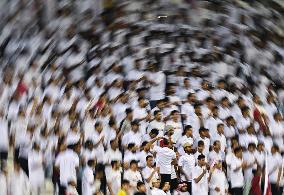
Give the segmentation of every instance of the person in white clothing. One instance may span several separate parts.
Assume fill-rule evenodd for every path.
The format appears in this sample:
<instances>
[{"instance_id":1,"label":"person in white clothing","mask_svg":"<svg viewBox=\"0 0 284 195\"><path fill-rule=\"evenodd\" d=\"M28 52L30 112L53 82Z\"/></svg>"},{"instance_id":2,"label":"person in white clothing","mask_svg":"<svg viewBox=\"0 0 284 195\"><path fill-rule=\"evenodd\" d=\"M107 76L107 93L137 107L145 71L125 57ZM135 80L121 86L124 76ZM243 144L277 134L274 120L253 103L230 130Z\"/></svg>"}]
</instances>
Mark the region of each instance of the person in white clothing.
<instances>
[{"instance_id":1,"label":"person in white clothing","mask_svg":"<svg viewBox=\"0 0 284 195\"><path fill-rule=\"evenodd\" d=\"M1 167L0 174L0 194L3 195L8 195L8 184L7 177L8 173L6 169L2 168Z\"/></svg>"},{"instance_id":2,"label":"person in white clothing","mask_svg":"<svg viewBox=\"0 0 284 195\"><path fill-rule=\"evenodd\" d=\"M130 163L130 168L126 171L125 171L124 175L124 179L128 180L130 183L130 187L129 191L131 195L132 194L136 191L137 182L139 181L143 181L142 176L138 169L138 162L136 160L132 160Z\"/></svg>"},{"instance_id":3,"label":"person in white clothing","mask_svg":"<svg viewBox=\"0 0 284 195\"><path fill-rule=\"evenodd\" d=\"M211 110L212 114L207 119L204 125L205 125L206 128L209 129L210 136L213 137L216 133L217 135L217 125L221 123L222 123L222 121L219 117L219 110L217 106L216 106Z\"/></svg>"},{"instance_id":4,"label":"person in white clothing","mask_svg":"<svg viewBox=\"0 0 284 195\"><path fill-rule=\"evenodd\" d=\"M139 130L139 124L140 124L138 120L133 120L131 123L131 129L132 127L131 131L128 132L123 135L122 140L122 145L126 148L128 144L133 143L137 146L140 146L142 143L142 134Z\"/></svg>"},{"instance_id":5,"label":"person in white clothing","mask_svg":"<svg viewBox=\"0 0 284 195\"><path fill-rule=\"evenodd\" d=\"M171 148L172 146L168 139L164 138L162 139L160 144L161 146L162 147L155 145L154 147L153 145L157 140L161 140L159 136L148 143L146 147L152 147L153 152L156 152L156 161L157 165L156 166L160 168L161 184L161 186L163 186L165 182L171 182L172 164L176 164L176 153Z\"/></svg>"},{"instance_id":6,"label":"person in white clothing","mask_svg":"<svg viewBox=\"0 0 284 195\"><path fill-rule=\"evenodd\" d=\"M95 161L93 159L89 159L91 160L88 160L86 166L83 171L82 180L82 195L93 195L95 193L94 188L94 181L95 183L94 173L93 171L95 167Z\"/></svg>"},{"instance_id":7,"label":"person in white clothing","mask_svg":"<svg viewBox=\"0 0 284 195\"><path fill-rule=\"evenodd\" d=\"M272 195L280 194L282 193L278 190L281 188L279 188L281 176L282 162L282 158L279 152L279 148L277 145L273 145L271 149L271 153L268 157L268 170L269 180L271 185L271 189Z\"/></svg>"},{"instance_id":8,"label":"person in white clothing","mask_svg":"<svg viewBox=\"0 0 284 195\"><path fill-rule=\"evenodd\" d=\"M208 157L204 155L204 151L205 147L204 141L200 140L197 142L196 151L194 155L196 163L197 161L198 163L198 156L202 154L205 156L205 161L208 162L207 158Z\"/></svg>"},{"instance_id":9,"label":"person in white clothing","mask_svg":"<svg viewBox=\"0 0 284 195\"><path fill-rule=\"evenodd\" d=\"M193 169L192 176L193 181L192 182L192 194L197 195L201 195L208 194L208 173L206 166L205 156L201 154L201 155L198 156L198 161L197 166Z\"/></svg>"},{"instance_id":10,"label":"person in white clothing","mask_svg":"<svg viewBox=\"0 0 284 195\"><path fill-rule=\"evenodd\" d=\"M277 144L282 152L283 151L284 151L283 143L284 127L283 122L283 118L281 114L277 112L273 114L273 120L270 121L269 125L269 129L271 133L272 139L273 137L273 142Z\"/></svg>"},{"instance_id":11,"label":"person in white clothing","mask_svg":"<svg viewBox=\"0 0 284 195\"><path fill-rule=\"evenodd\" d=\"M174 130L174 135L173 133L172 139L174 143L177 143L177 140L182 137L183 128L182 124L180 120L180 114L178 110L173 110L171 113L171 120L167 121L166 124L166 129L168 126L172 126Z\"/></svg>"},{"instance_id":12,"label":"person in white clothing","mask_svg":"<svg viewBox=\"0 0 284 195\"><path fill-rule=\"evenodd\" d=\"M204 143L204 149L203 153L206 157L209 153L210 145L211 144L210 141L210 137L209 130L203 127L202 126L199 130L199 136L196 140L196 143L200 142L198 141L203 141Z\"/></svg>"},{"instance_id":13,"label":"person in white clothing","mask_svg":"<svg viewBox=\"0 0 284 195\"><path fill-rule=\"evenodd\" d=\"M155 179L152 181L152 187L153 185L151 192L152 195L167 195L166 192L164 192L161 188L160 190L160 185L161 183L159 178Z\"/></svg>"},{"instance_id":14,"label":"person in white clothing","mask_svg":"<svg viewBox=\"0 0 284 195\"><path fill-rule=\"evenodd\" d=\"M27 176L23 170L21 168L18 162L14 161L14 170L8 177L8 194L11 195L28 195L32 192L31 191L29 180Z\"/></svg>"},{"instance_id":15,"label":"person in white clothing","mask_svg":"<svg viewBox=\"0 0 284 195\"><path fill-rule=\"evenodd\" d=\"M67 186L65 195L79 195L79 194L76 188L77 186L76 182L74 181L69 181L68 184L68 186Z\"/></svg>"},{"instance_id":16,"label":"person in white clothing","mask_svg":"<svg viewBox=\"0 0 284 195\"><path fill-rule=\"evenodd\" d=\"M242 151L241 147L238 147L234 149L234 157L231 159L230 164L230 169L231 167L230 174L231 186L232 194L234 195L238 195L243 193L244 182L244 178L243 171L247 166L247 165L243 160L242 155Z\"/></svg>"},{"instance_id":17,"label":"person in white clothing","mask_svg":"<svg viewBox=\"0 0 284 195\"><path fill-rule=\"evenodd\" d=\"M225 135L224 134L224 125L225 124L221 123L217 125L217 133L211 138L211 142L212 140L213 142L217 140L220 141L220 148L221 152L225 154L225 153L227 146L227 140Z\"/></svg>"},{"instance_id":18,"label":"person in white clothing","mask_svg":"<svg viewBox=\"0 0 284 195\"><path fill-rule=\"evenodd\" d=\"M147 77L146 77L149 84L151 84L151 87L149 92L150 94L150 99L155 101L163 99L165 96L165 92L166 78L165 74L161 71L159 71L157 65L151 64L149 67L150 72L148 73ZM151 107L155 107L153 106L151 105Z\"/></svg>"},{"instance_id":19,"label":"person in white clothing","mask_svg":"<svg viewBox=\"0 0 284 195\"><path fill-rule=\"evenodd\" d=\"M43 189L44 183L44 160L43 155L38 144L34 142L33 149L28 155L29 176L29 178L32 190L32 194L36 195L41 193Z\"/></svg>"},{"instance_id":20,"label":"person in white clothing","mask_svg":"<svg viewBox=\"0 0 284 195\"><path fill-rule=\"evenodd\" d=\"M219 117L221 120L225 120L226 118L230 116L231 112L229 105L230 102L229 101L228 97L223 97L221 100L221 104L219 108Z\"/></svg>"},{"instance_id":21,"label":"person in white clothing","mask_svg":"<svg viewBox=\"0 0 284 195\"><path fill-rule=\"evenodd\" d=\"M190 195L190 192L188 192L188 187L186 182L183 182L179 184L177 190L174 191L173 195Z\"/></svg>"},{"instance_id":22,"label":"person in white clothing","mask_svg":"<svg viewBox=\"0 0 284 195\"><path fill-rule=\"evenodd\" d=\"M155 111L154 112L154 120L150 122L147 128L147 132L149 132L153 129L155 129L159 130L159 136L162 136L163 135L163 131L165 127L165 123L162 120L162 112L158 110L157 110Z\"/></svg>"},{"instance_id":23,"label":"person in white clothing","mask_svg":"<svg viewBox=\"0 0 284 195\"><path fill-rule=\"evenodd\" d=\"M210 171L209 178L209 183L210 195L224 195L228 193L228 184L226 176L223 170L222 169L222 161L216 161L216 162L213 166Z\"/></svg>"},{"instance_id":24,"label":"person in white clothing","mask_svg":"<svg viewBox=\"0 0 284 195\"><path fill-rule=\"evenodd\" d=\"M67 149L62 149L64 150L60 152L56 158L55 163L55 168L60 174L59 178L60 182L59 191L60 195L62 193L64 194L68 184L68 182L72 180L73 181L77 182L77 173L79 166L79 158L77 154L74 150L75 148L76 150L76 145L72 145L67 147L69 148ZM65 146L61 146L64 148L65 148Z\"/></svg>"},{"instance_id":25,"label":"person in white clothing","mask_svg":"<svg viewBox=\"0 0 284 195\"><path fill-rule=\"evenodd\" d=\"M189 124L190 122L190 116L191 118L193 114L194 116L194 105L196 101L196 98L194 93L189 93L187 96L187 102L185 102L185 103L181 105L181 114L184 121L186 121L186 124Z\"/></svg>"},{"instance_id":26,"label":"person in white clothing","mask_svg":"<svg viewBox=\"0 0 284 195\"><path fill-rule=\"evenodd\" d=\"M147 193L150 194L151 194L152 183L154 180L159 178L158 171L159 173L159 167L153 167L153 156L149 155L146 158L146 164L147 164L145 168L142 171L143 178L145 179L146 183Z\"/></svg>"},{"instance_id":27,"label":"person in white clothing","mask_svg":"<svg viewBox=\"0 0 284 195\"><path fill-rule=\"evenodd\" d=\"M186 154L185 153L183 145L186 143L190 143L193 144L194 142L194 140L192 127L193 126L187 125L184 127L183 136L177 141L176 146L178 150L179 154L184 155L182 154Z\"/></svg>"},{"instance_id":28,"label":"person in white clothing","mask_svg":"<svg viewBox=\"0 0 284 195\"><path fill-rule=\"evenodd\" d=\"M191 193L192 185L192 173L196 163L195 158L193 154L192 145L192 143L186 143L182 146L184 147L185 154L181 156L180 157L178 163L179 168L180 172L182 175L182 180L187 183L187 189L189 193Z\"/></svg>"},{"instance_id":29,"label":"person in white clothing","mask_svg":"<svg viewBox=\"0 0 284 195\"><path fill-rule=\"evenodd\" d=\"M112 161L111 163L112 169L108 172L107 173L107 183L108 189L111 195L116 195L118 192L121 186L121 173L120 162L118 161Z\"/></svg>"},{"instance_id":30,"label":"person in white clothing","mask_svg":"<svg viewBox=\"0 0 284 195\"><path fill-rule=\"evenodd\" d=\"M255 151L256 145L254 143L250 143L246 152L244 152L243 158L245 163L247 164L247 168L244 171L244 176L245 182L244 193L245 195L249 194L249 193L251 186L251 182L253 178L253 170L256 170L257 168L257 161L255 157Z\"/></svg>"},{"instance_id":31,"label":"person in white clothing","mask_svg":"<svg viewBox=\"0 0 284 195\"><path fill-rule=\"evenodd\" d=\"M209 151L208 158L208 162L210 166L214 165L215 162L221 161L225 160L225 155L221 150L220 152L221 145L219 140L215 140L217 141L214 141L213 145L213 149L210 153Z\"/></svg>"},{"instance_id":32,"label":"person in white clothing","mask_svg":"<svg viewBox=\"0 0 284 195\"><path fill-rule=\"evenodd\" d=\"M236 134L236 122L233 116L229 116L226 120L226 125L224 127L224 134L227 139L227 143L229 146L230 142L230 139L234 137Z\"/></svg>"},{"instance_id":33,"label":"person in white clothing","mask_svg":"<svg viewBox=\"0 0 284 195\"><path fill-rule=\"evenodd\" d=\"M0 139L0 162L4 161L5 162L6 162L8 158L9 142L9 137L8 120L4 117L4 113L3 110L0 110L0 125L1 129L0 130L1 134Z\"/></svg>"}]
</instances>

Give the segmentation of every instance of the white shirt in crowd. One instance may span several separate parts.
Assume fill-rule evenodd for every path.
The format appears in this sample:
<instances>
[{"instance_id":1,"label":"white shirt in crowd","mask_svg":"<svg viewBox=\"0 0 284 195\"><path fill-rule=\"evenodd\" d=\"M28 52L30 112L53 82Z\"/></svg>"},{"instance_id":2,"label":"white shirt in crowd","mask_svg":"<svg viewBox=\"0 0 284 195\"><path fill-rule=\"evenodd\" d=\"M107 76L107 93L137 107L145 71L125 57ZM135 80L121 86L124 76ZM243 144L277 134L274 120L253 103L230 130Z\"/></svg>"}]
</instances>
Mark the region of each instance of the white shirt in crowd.
<instances>
[{"instance_id":1,"label":"white shirt in crowd","mask_svg":"<svg viewBox=\"0 0 284 195\"><path fill-rule=\"evenodd\" d=\"M238 158L235 156L233 156L231 161L230 162L230 168L231 166L230 175L231 187L234 188L242 188L244 185L244 180L243 169L241 168L236 171L236 167L237 168L242 165L243 161L243 160Z\"/></svg>"},{"instance_id":2,"label":"white shirt in crowd","mask_svg":"<svg viewBox=\"0 0 284 195\"><path fill-rule=\"evenodd\" d=\"M1 134L0 139L0 151L1 151L5 152L4 151L8 152L9 144L9 138L8 121L2 118L0 118L0 125L1 129L0 130Z\"/></svg>"},{"instance_id":3,"label":"white shirt in crowd","mask_svg":"<svg viewBox=\"0 0 284 195\"><path fill-rule=\"evenodd\" d=\"M165 96L164 89L165 91L166 79L165 74L162 72L158 72L154 73L148 73L147 77L148 77L149 80L151 80L155 82L155 84L150 87L150 92L149 90L150 95L150 99L153 100L159 100L164 98Z\"/></svg>"},{"instance_id":4,"label":"white shirt in crowd","mask_svg":"<svg viewBox=\"0 0 284 195\"><path fill-rule=\"evenodd\" d=\"M197 184L195 181L192 181L192 194L199 195L209 194L208 193L209 189L208 182L208 175L209 177L207 170L205 174ZM199 177L202 173L205 168L206 170L206 167L201 167L198 165L193 169L192 176L193 180Z\"/></svg>"},{"instance_id":5,"label":"white shirt in crowd","mask_svg":"<svg viewBox=\"0 0 284 195\"><path fill-rule=\"evenodd\" d=\"M175 152L171 149L167 147L164 147L154 146L153 151L157 153L156 155L156 159L157 167L160 167L160 174L171 174L171 165L172 161L176 158L176 156Z\"/></svg>"},{"instance_id":6,"label":"white shirt in crowd","mask_svg":"<svg viewBox=\"0 0 284 195\"><path fill-rule=\"evenodd\" d=\"M11 173L8 178L8 194L11 195L29 195L31 191L30 186L29 179L26 174L21 168L19 172L17 172L15 171Z\"/></svg>"},{"instance_id":7,"label":"white shirt in crowd","mask_svg":"<svg viewBox=\"0 0 284 195\"><path fill-rule=\"evenodd\" d=\"M55 166L59 168L60 172L60 184L63 186L67 187L68 182L71 181L77 181L76 169L79 167L79 158L77 154L72 150L67 149L59 154L56 159L55 162Z\"/></svg>"},{"instance_id":8,"label":"white shirt in crowd","mask_svg":"<svg viewBox=\"0 0 284 195\"><path fill-rule=\"evenodd\" d=\"M7 195L8 193L7 176L2 172L0 172L0 194L3 195Z\"/></svg>"},{"instance_id":9,"label":"white shirt in crowd","mask_svg":"<svg viewBox=\"0 0 284 195\"><path fill-rule=\"evenodd\" d=\"M107 175L107 182L109 183L114 194L117 194L121 186L121 172L122 171L118 170L111 169L110 171L106 173Z\"/></svg>"},{"instance_id":10,"label":"white shirt in crowd","mask_svg":"<svg viewBox=\"0 0 284 195\"><path fill-rule=\"evenodd\" d=\"M181 166L183 170L186 175L186 177L184 176L182 176L182 180L184 181L191 182L192 180L192 173L196 163L195 158L193 154L188 154L186 153L180 157L178 162L178 166Z\"/></svg>"},{"instance_id":11,"label":"white shirt in crowd","mask_svg":"<svg viewBox=\"0 0 284 195\"><path fill-rule=\"evenodd\" d=\"M157 188L153 188L151 191L151 194L154 195L169 195L167 193L162 190Z\"/></svg>"},{"instance_id":12,"label":"white shirt in crowd","mask_svg":"<svg viewBox=\"0 0 284 195\"><path fill-rule=\"evenodd\" d=\"M36 190L42 190L41 188L43 187L44 183L44 177L43 159L44 161L43 155L41 151L38 152L34 150L30 152L29 153L28 158L29 174L29 178L32 190L37 192L39 193L41 193Z\"/></svg>"},{"instance_id":13,"label":"white shirt in crowd","mask_svg":"<svg viewBox=\"0 0 284 195\"><path fill-rule=\"evenodd\" d=\"M147 129L147 133L149 133L152 129L156 129L159 130L159 135L157 136L162 136L164 134L165 124L163 121L160 121L154 120L150 122Z\"/></svg>"},{"instance_id":14,"label":"white shirt in crowd","mask_svg":"<svg viewBox=\"0 0 284 195\"><path fill-rule=\"evenodd\" d=\"M82 178L82 195L94 195L92 194L96 191L94 191L94 173L92 168L88 166L86 166L83 171Z\"/></svg>"},{"instance_id":15,"label":"white shirt in crowd","mask_svg":"<svg viewBox=\"0 0 284 195\"><path fill-rule=\"evenodd\" d=\"M137 183L137 182L142 181L143 181L141 173L138 171L132 171L131 169L127 169L129 170L125 171L124 175L124 179L128 180L129 181L131 186L130 191L131 192L133 193L136 189Z\"/></svg>"},{"instance_id":16,"label":"white shirt in crowd","mask_svg":"<svg viewBox=\"0 0 284 195\"><path fill-rule=\"evenodd\" d=\"M152 167L145 166L147 167L143 168L142 173L144 180L145 178L146 185L145 183L147 190L148 191L146 192L151 193L152 182L157 179L159 179L159 176L157 172L156 171L149 182L146 181L146 180L150 178L150 175L156 170Z\"/></svg>"},{"instance_id":17,"label":"white shirt in crowd","mask_svg":"<svg viewBox=\"0 0 284 195\"><path fill-rule=\"evenodd\" d=\"M280 154L278 153L274 154L272 154L268 156L268 166L269 180L272 184L276 184L277 183L278 173L279 171L282 167L282 158Z\"/></svg>"},{"instance_id":18,"label":"white shirt in crowd","mask_svg":"<svg viewBox=\"0 0 284 195\"><path fill-rule=\"evenodd\" d=\"M227 178L225 174L222 170L216 169L212 172L211 179L209 183L210 193L210 195L224 195L228 189L228 185ZM218 192L214 189L219 188L220 191Z\"/></svg>"}]
</instances>

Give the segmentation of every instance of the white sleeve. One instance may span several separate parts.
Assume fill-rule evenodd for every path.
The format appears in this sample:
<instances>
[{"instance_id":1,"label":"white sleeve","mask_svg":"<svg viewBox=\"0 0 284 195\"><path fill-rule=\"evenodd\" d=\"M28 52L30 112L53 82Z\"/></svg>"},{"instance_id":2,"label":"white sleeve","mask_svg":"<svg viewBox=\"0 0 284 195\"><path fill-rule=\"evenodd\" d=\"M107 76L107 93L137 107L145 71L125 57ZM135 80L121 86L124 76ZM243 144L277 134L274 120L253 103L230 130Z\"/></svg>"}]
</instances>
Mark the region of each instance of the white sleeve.
<instances>
[{"instance_id":1,"label":"white sleeve","mask_svg":"<svg viewBox=\"0 0 284 195\"><path fill-rule=\"evenodd\" d=\"M215 175L217 173L213 172L211 176L211 179L209 183L209 187L212 191L213 190L218 186L216 186Z\"/></svg>"},{"instance_id":2,"label":"white sleeve","mask_svg":"<svg viewBox=\"0 0 284 195\"><path fill-rule=\"evenodd\" d=\"M122 145L127 145L128 143L128 134L125 134L122 138Z\"/></svg>"},{"instance_id":3,"label":"white sleeve","mask_svg":"<svg viewBox=\"0 0 284 195\"><path fill-rule=\"evenodd\" d=\"M75 167L79 167L79 165L80 161L78 156L76 154L75 158L75 162L74 160L75 164Z\"/></svg>"},{"instance_id":4,"label":"white sleeve","mask_svg":"<svg viewBox=\"0 0 284 195\"><path fill-rule=\"evenodd\" d=\"M181 156L178 162L178 166L181 166L182 167L184 163L184 159L183 156Z\"/></svg>"},{"instance_id":5,"label":"white sleeve","mask_svg":"<svg viewBox=\"0 0 284 195\"><path fill-rule=\"evenodd\" d=\"M158 153L161 152L161 147L155 145L153 149L153 151Z\"/></svg>"},{"instance_id":6,"label":"white sleeve","mask_svg":"<svg viewBox=\"0 0 284 195\"><path fill-rule=\"evenodd\" d=\"M233 171L241 165L241 163L237 162L239 161L231 160L231 170Z\"/></svg>"},{"instance_id":7,"label":"white sleeve","mask_svg":"<svg viewBox=\"0 0 284 195\"><path fill-rule=\"evenodd\" d=\"M142 171L142 174L145 179L148 179L151 173L150 172L148 173L145 169L145 167Z\"/></svg>"},{"instance_id":8,"label":"white sleeve","mask_svg":"<svg viewBox=\"0 0 284 195\"><path fill-rule=\"evenodd\" d=\"M158 75L157 73L154 81L156 85L159 85L162 81L163 83L164 78L164 74L163 73L159 73Z\"/></svg>"},{"instance_id":9,"label":"white sleeve","mask_svg":"<svg viewBox=\"0 0 284 195\"><path fill-rule=\"evenodd\" d=\"M55 166L58 167L60 166L61 157L62 156L58 155L55 161Z\"/></svg>"},{"instance_id":10,"label":"white sleeve","mask_svg":"<svg viewBox=\"0 0 284 195\"><path fill-rule=\"evenodd\" d=\"M94 182L94 175L93 177L92 173L88 172L86 174L86 171L84 175L86 179L86 180L89 184L93 184Z\"/></svg>"},{"instance_id":11,"label":"white sleeve","mask_svg":"<svg viewBox=\"0 0 284 195\"><path fill-rule=\"evenodd\" d=\"M195 182L194 179L196 179L202 174L198 171L200 170L197 170L195 167L192 172L192 176L193 182Z\"/></svg>"}]
</instances>

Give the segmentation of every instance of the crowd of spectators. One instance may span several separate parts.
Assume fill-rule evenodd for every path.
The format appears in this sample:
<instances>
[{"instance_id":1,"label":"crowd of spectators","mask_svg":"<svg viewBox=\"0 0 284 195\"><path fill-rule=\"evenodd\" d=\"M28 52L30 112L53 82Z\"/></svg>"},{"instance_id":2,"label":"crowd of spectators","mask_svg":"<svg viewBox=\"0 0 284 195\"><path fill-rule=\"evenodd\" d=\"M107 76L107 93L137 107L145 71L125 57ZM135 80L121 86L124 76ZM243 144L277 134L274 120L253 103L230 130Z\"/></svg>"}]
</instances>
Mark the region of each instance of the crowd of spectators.
<instances>
[{"instance_id":1,"label":"crowd of spectators","mask_svg":"<svg viewBox=\"0 0 284 195\"><path fill-rule=\"evenodd\" d=\"M0 195L35 195L44 194L46 180L52 181L54 194L65 195L144 195L209 195L260 195L268 191L273 195L282 194L284 185L283 171L284 101L284 26L283 7L271 1L204 0L1 0L0 5L0 121ZM9 161L13 161L13 168L8 168Z\"/></svg>"}]
</instances>

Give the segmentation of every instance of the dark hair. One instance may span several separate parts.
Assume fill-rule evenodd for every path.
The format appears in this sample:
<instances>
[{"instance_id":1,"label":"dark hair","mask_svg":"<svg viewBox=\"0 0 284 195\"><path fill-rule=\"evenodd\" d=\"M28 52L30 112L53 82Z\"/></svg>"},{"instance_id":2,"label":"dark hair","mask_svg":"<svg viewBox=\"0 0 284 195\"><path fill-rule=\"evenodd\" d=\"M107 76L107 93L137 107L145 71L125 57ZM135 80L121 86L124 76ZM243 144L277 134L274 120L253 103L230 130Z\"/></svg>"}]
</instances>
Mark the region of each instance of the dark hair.
<instances>
[{"instance_id":1,"label":"dark hair","mask_svg":"<svg viewBox=\"0 0 284 195\"><path fill-rule=\"evenodd\" d=\"M234 119L234 117L232 116L228 116L226 119L226 121L228 121Z\"/></svg>"},{"instance_id":2,"label":"dark hair","mask_svg":"<svg viewBox=\"0 0 284 195\"><path fill-rule=\"evenodd\" d=\"M93 141L89 139L88 138L85 142L85 145L83 146L87 147L92 144L93 144Z\"/></svg>"},{"instance_id":3,"label":"dark hair","mask_svg":"<svg viewBox=\"0 0 284 195\"><path fill-rule=\"evenodd\" d=\"M275 148L275 150L279 151L279 146L275 144L271 147Z\"/></svg>"},{"instance_id":4,"label":"dark hair","mask_svg":"<svg viewBox=\"0 0 284 195\"><path fill-rule=\"evenodd\" d=\"M213 146L216 146L218 142L221 142L219 140L215 140L213 143Z\"/></svg>"},{"instance_id":5,"label":"dark hair","mask_svg":"<svg viewBox=\"0 0 284 195\"><path fill-rule=\"evenodd\" d=\"M161 182L160 186L161 184L160 189L164 187L167 182L169 183L171 183L167 181L163 183Z\"/></svg>"},{"instance_id":6,"label":"dark hair","mask_svg":"<svg viewBox=\"0 0 284 195\"><path fill-rule=\"evenodd\" d=\"M204 127L200 127L199 132L200 133L204 131L206 131L208 130Z\"/></svg>"},{"instance_id":7,"label":"dark hair","mask_svg":"<svg viewBox=\"0 0 284 195\"><path fill-rule=\"evenodd\" d=\"M201 104L200 103L196 103L195 105L194 103L194 109L200 108Z\"/></svg>"},{"instance_id":8,"label":"dark hair","mask_svg":"<svg viewBox=\"0 0 284 195\"><path fill-rule=\"evenodd\" d=\"M140 97L138 98L138 102L142 100L146 100L144 99L146 98Z\"/></svg>"},{"instance_id":9,"label":"dark hair","mask_svg":"<svg viewBox=\"0 0 284 195\"><path fill-rule=\"evenodd\" d=\"M114 160L112 162L111 160L111 165L112 167L119 161Z\"/></svg>"},{"instance_id":10,"label":"dark hair","mask_svg":"<svg viewBox=\"0 0 284 195\"><path fill-rule=\"evenodd\" d=\"M112 116L109 121L108 125L111 127L116 124L116 122L114 118Z\"/></svg>"},{"instance_id":11,"label":"dark hair","mask_svg":"<svg viewBox=\"0 0 284 195\"><path fill-rule=\"evenodd\" d=\"M189 92L187 96L187 98L188 98L195 94L196 93L193 93Z\"/></svg>"},{"instance_id":12,"label":"dark hair","mask_svg":"<svg viewBox=\"0 0 284 195\"><path fill-rule=\"evenodd\" d=\"M214 102L215 101L214 98L210 97L207 97L206 100L206 102L213 101Z\"/></svg>"},{"instance_id":13,"label":"dark hair","mask_svg":"<svg viewBox=\"0 0 284 195\"><path fill-rule=\"evenodd\" d=\"M132 149L135 145L135 143L129 143L127 147L128 150Z\"/></svg>"},{"instance_id":14,"label":"dark hair","mask_svg":"<svg viewBox=\"0 0 284 195\"><path fill-rule=\"evenodd\" d=\"M130 184L129 180L124 179L124 181L123 179L121 183L122 187L124 185L129 185Z\"/></svg>"},{"instance_id":15,"label":"dark hair","mask_svg":"<svg viewBox=\"0 0 284 195\"><path fill-rule=\"evenodd\" d=\"M244 106L241 110L242 113L250 109L248 106Z\"/></svg>"},{"instance_id":16,"label":"dark hair","mask_svg":"<svg viewBox=\"0 0 284 195\"><path fill-rule=\"evenodd\" d=\"M155 116L162 111L158 110L155 110L154 112L154 116Z\"/></svg>"},{"instance_id":17,"label":"dark hair","mask_svg":"<svg viewBox=\"0 0 284 195\"><path fill-rule=\"evenodd\" d=\"M127 108L125 111L125 112L127 115L133 112L134 111L130 108Z\"/></svg>"},{"instance_id":18,"label":"dark hair","mask_svg":"<svg viewBox=\"0 0 284 195\"><path fill-rule=\"evenodd\" d=\"M204 141L200 140L199 142L198 140L198 146L201 147L199 146L204 146Z\"/></svg>"},{"instance_id":19,"label":"dark hair","mask_svg":"<svg viewBox=\"0 0 284 195\"><path fill-rule=\"evenodd\" d=\"M146 162L149 158L153 158L153 156L152 155L148 155L146 158Z\"/></svg>"},{"instance_id":20,"label":"dark hair","mask_svg":"<svg viewBox=\"0 0 284 195\"><path fill-rule=\"evenodd\" d=\"M222 98L221 101L229 100L228 97L227 98L226 96Z\"/></svg>"},{"instance_id":21,"label":"dark hair","mask_svg":"<svg viewBox=\"0 0 284 195\"><path fill-rule=\"evenodd\" d=\"M95 128L97 128L101 123L102 122L98 121L95 123Z\"/></svg>"},{"instance_id":22,"label":"dark hair","mask_svg":"<svg viewBox=\"0 0 284 195\"><path fill-rule=\"evenodd\" d=\"M115 141L116 143L116 139L112 139L111 141L110 139L110 144L114 143Z\"/></svg>"},{"instance_id":23,"label":"dark hair","mask_svg":"<svg viewBox=\"0 0 284 195\"><path fill-rule=\"evenodd\" d=\"M141 147L143 147L147 145L149 143L147 141L143 141L141 145Z\"/></svg>"},{"instance_id":24,"label":"dark hair","mask_svg":"<svg viewBox=\"0 0 284 195\"><path fill-rule=\"evenodd\" d=\"M214 110L219 110L219 107L217 106L215 106L211 109Z\"/></svg>"},{"instance_id":25,"label":"dark hair","mask_svg":"<svg viewBox=\"0 0 284 195\"><path fill-rule=\"evenodd\" d=\"M141 186L145 185L143 182L139 181L137 183L137 188L138 190Z\"/></svg>"},{"instance_id":26,"label":"dark hair","mask_svg":"<svg viewBox=\"0 0 284 195\"><path fill-rule=\"evenodd\" d=\"M130 166L133 164L137 164L139 163L135 160L131 160L130 162Z\"/></svg>"},{"instance_id":27,"label":"dark hair","mask_svg":"<svg viewBox=\"0 0 284 195\"><path fill-rule=\"evenodd\" d=\"M192 126L190 125L186 125L184 128L184 130L182 134L183 135L185 135L187 131L192 129Z\"/></svg>"},{"instance_id":28,"label":"dark hair","mask_svg":"<svg viewBox=\"0 0 284 195\"><path fill-rule=\"evenodd\" d=\"M256 144L254 143L249 143L248 145L248 149L249 147L253 147L256 148Z\"/></svg>"},{"instance_id":29,"label":"dark hair","mask_svg":"<svg viewBox=\"0 0 284 195\"><path fill-rule=\"evenodd\" d=\"M187 130L192 129L192 126L190 125L186 125L184 128L185 132Z\"/></svg>"},{"instance_id":30,"label":"dark hair","mask_svg":"<svg viewBox=\"0 0 284 195\"><path fill-rule=\"evenodd\" d=\"M169 143L168 139L164 138L163 141L164 146L165 145L169 145Z\"/></svg>"},{"instance_id":31,"label":"dark hair","mask_svg":"<svg viewBox=\"0 0 284 195\"><path fill-rule=\"evenodd\" d=\"M149 132L152 134L158 135L159 134L159 130L154 128L155 129L153 129Z\"/></svg>"},{"instance_id":32,"label":"dark hair","mask_svg":"<svg viewBox=\"0 0 284 195\"><path fill-rule=\"evenodd\" d=\"M89 166L93 166L95 163L96 162L92 159L91 159L87 161L87 165Z\"/></svg>"},{"instance_id":33,"label":"dark hair","mask_svg":"<svg viewBox=\"0 0 284 195\"><path fill-rule=\"evenodd\" d=\"M172 112L171 110L171 115L176 114L174 113L179 113L179 111L177 110L173 110Z\"/></svg>"},{"instance_id":34,"label":"dark hair","mask_svg":"<svg viewBox=\"0 0 284 195\"><path fill-rule=\"evenodd\" d=\"M219 123L217 126L218 129L220 127L223 126L225 125L223 123Z\"/></svg>"},{"instance_id":35,"label":"dark hair","mask_svg":"<svg viewBox=\"0 0 284 195\"><path fill-rule=\"evenodd\" d=\"M242 151L242 147L238 147L234 149L234 152L235 154L241 151Z\"/></svg>"},{"instance_id":36,"label":"dark hair","mask_svg":"<svg viewBox=\"0 0 284 195\"><path fill-rule=\"evenodd\" d=\"M200 154L197 159L200 160L205 159L205 155L201 154Z\"/></svg>"}]
</instances>

